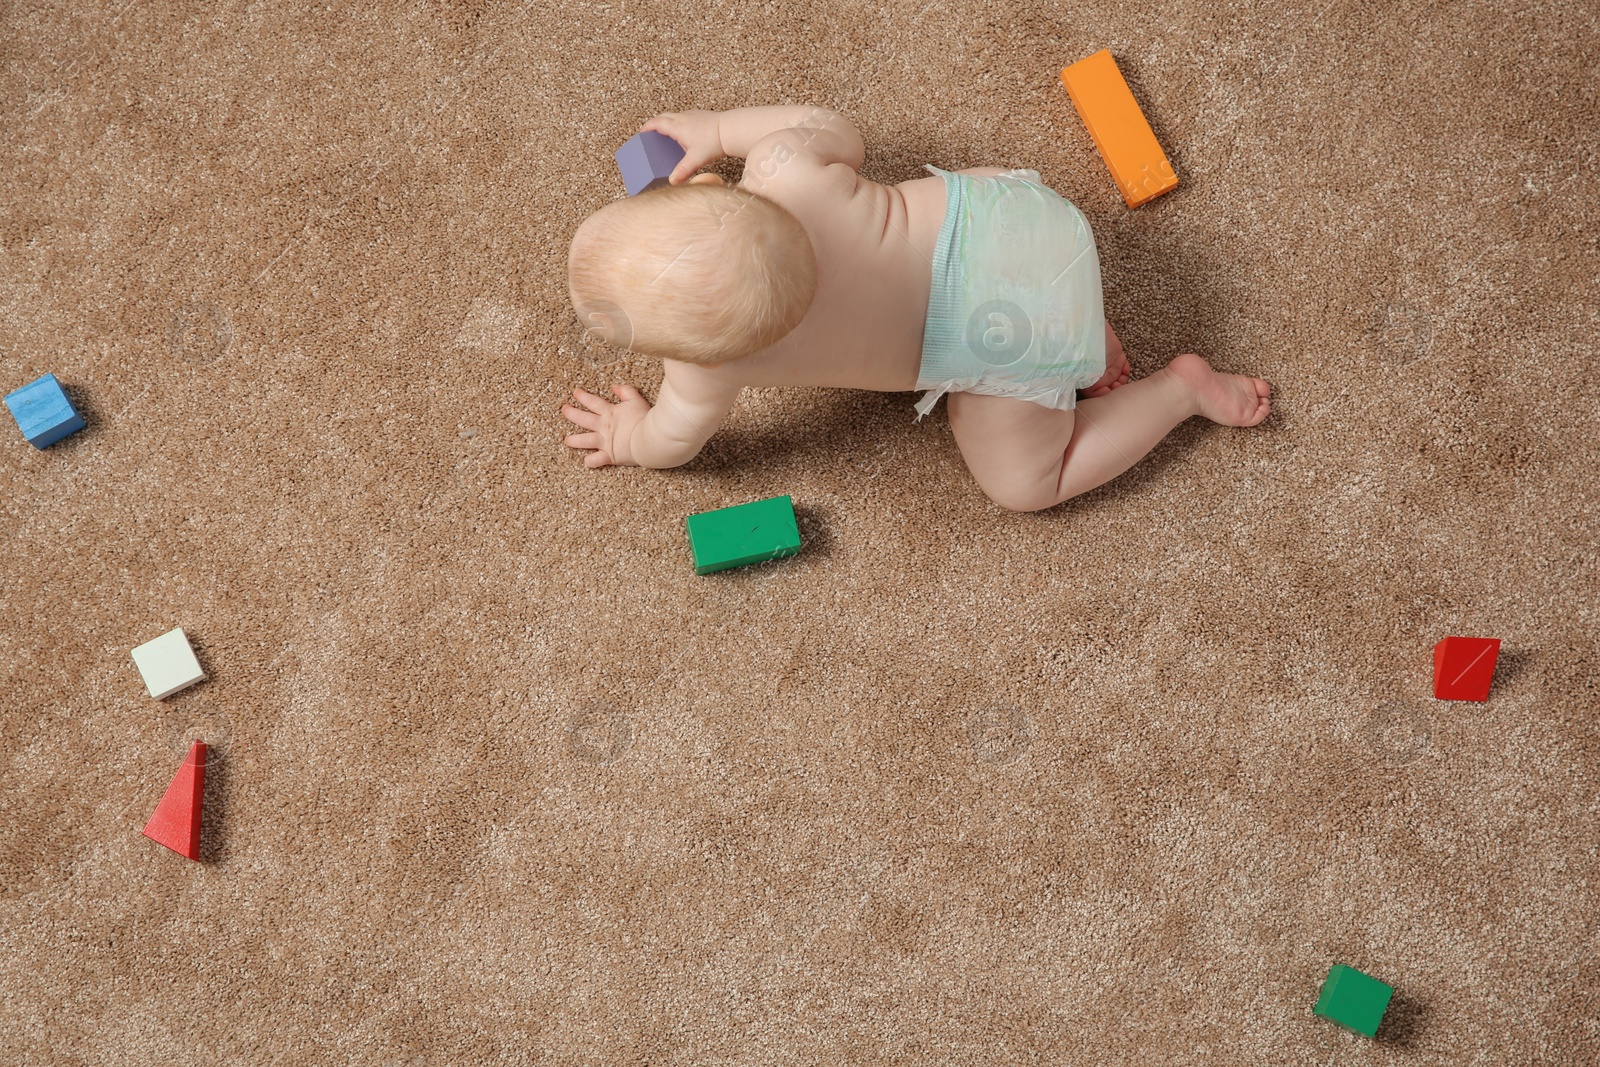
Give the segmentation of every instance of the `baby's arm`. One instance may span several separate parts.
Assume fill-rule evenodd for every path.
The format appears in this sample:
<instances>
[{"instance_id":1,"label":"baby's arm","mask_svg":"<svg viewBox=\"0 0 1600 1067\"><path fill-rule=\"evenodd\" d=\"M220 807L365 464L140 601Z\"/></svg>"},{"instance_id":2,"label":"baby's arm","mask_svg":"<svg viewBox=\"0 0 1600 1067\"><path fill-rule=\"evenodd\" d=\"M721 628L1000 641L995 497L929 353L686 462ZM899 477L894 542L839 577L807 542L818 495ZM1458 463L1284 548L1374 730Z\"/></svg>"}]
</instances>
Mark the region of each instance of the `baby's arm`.
<instances>
[{"instance_id":1,"label":"baby's arm","mask_svg":"<svg viewBox=\"0 0 1600 1067\"><path fill-rule=\"evenodd\" d=\"M825 166L839 162L857 171L865 157L861 136L843 116L826 108L801 105L752 107L720 112L695 110L657 115L642 125L640 130L653 130L677 140L686 153L674 168L668 182L675 185L688 180L699 168L727 155L749 160L754 165L784 162L802 152Z\"/></svg>"},{"instance_id":2,"label":"baby's arm","mask_svg":"<svg viewBox=\"0 0 1600 1067\"><path fill-rule=\"evenodd\" d=\"M820 107L797 105L741 108L718 113L718 130L723 152L731 157L747 158L756 144L764 138L779 131L796 130L794 149L804 148L830 162L846 163L853 169L859 169L864 159L864 143L859 133L848 120L836 112Z\"/></svg>"},{"instance_id":3,"label":"baby's arm","mask_svg":"<svg viewBox=\"0 0 1600 1067\"><path fill-rule=\"evenodd\" d=\"M723 381L690 364L663 359L664 381L656 406L652 407L634 386L618 382L612 387L619 400L615 403L577 387L572 396L588 410L568 404L561 408L566 418L590 432L568 434L563 441L569 448L591 450L585 460L585 466L635 465L653 468L675 467L691 460L715 431L743 388Z\"/></svg>"},{"instance_id":4,"label":"baby's arm","mask_svg":"<svg viewBox=\"0 0 1600 1067\"><path fill-rule=\"evenodd\" d=\"M634 462L641 466L653 468L677 467L695 456L720 425L741 392L740 386L722 381L692 365L663 359L664 379L656 404L633 431L630 448Z\"/></svg>"}]
</instances>

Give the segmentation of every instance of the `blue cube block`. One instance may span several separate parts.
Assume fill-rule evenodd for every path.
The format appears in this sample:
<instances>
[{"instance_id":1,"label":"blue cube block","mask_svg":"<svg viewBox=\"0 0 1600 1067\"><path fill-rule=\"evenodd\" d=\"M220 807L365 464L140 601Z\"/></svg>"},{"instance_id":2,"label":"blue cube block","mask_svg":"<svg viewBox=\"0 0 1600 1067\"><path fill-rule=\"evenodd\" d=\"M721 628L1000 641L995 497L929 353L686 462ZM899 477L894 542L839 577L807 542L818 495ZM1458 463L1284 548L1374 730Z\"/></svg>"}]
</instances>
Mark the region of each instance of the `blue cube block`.
<instances>
[{"instance_id":1,"label":"blue cube block","mask_svg":"<svg viewBox=\"0 0 1600 1067\"><path fill-rule=\"evenodd\" d=\"M685 155L684 149L673 139L655 131L643 131L627 141L615 154L628 194L632 196L666 184L672 171Z\"/></svg>"},{"instance_id":2,"label":"blue cube block","mask_svg":"<svg viewBox=\"0 0 1600 1067\"><path fill-rule=\"evenodd\" d=\"M52 373L46 375L16 390L5 397L5 402L26 438L36 449L43 449L63 438L85 427L85 422L73 406L59 383Z\"/></svg>"}]
</instances>

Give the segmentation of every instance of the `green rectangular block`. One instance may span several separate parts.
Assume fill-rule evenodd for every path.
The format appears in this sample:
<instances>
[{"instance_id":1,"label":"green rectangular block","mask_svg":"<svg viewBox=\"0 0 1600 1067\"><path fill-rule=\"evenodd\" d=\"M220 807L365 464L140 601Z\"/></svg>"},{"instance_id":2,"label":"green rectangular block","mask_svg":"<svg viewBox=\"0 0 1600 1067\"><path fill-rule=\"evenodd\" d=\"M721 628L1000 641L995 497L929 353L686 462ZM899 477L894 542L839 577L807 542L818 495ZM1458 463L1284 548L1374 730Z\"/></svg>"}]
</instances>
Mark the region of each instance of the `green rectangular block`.
<instances>
[{"instance_id":1,"label":"green rectangular block","mask_svg":"<svg viewBox=\"0 0 1600 1067\"><path fill-rule=\"evenodd\" d=\"M687 518L687 529L697 574L702 575L726 569L793 555L799 551L801 541L791 497L785 495L768 499L692 515Z\"/></svg>"},{"instance_id":2,"label":"green rectangular block","mask_svg":"<svg viewBox=\"0 0 1600 1067\"><path fill-rule=\"evenodd\" d=\"M1374 1038L1393 993L1392 987L1353 968L1337 963L1332 967L1313 1010L1315 1014L1354 1032Z\"/></svg>"}]
</instances>

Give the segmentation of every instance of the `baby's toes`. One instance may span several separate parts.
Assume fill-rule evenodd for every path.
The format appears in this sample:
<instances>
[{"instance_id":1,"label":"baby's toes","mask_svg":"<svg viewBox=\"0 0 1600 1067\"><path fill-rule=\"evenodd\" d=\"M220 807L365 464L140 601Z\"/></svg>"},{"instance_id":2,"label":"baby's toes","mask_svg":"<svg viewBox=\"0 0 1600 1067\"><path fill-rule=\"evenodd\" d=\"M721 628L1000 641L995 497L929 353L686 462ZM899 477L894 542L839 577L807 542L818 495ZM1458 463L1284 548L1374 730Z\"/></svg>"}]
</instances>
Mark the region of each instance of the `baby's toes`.
<instances>
[{"instance_id":1,"label":"baby's toes","mask_svg":"<svg viewBox=\"0 0 1600 1067\"><path fill-rule=\"evenodd\" d=\"M1257 425L1264 421L1269 417L1271 408L1270 399L1265 395L1258 396L1258 403L1257 408L1249 423L1252 426Z\"/></svg>"}]
</instances>

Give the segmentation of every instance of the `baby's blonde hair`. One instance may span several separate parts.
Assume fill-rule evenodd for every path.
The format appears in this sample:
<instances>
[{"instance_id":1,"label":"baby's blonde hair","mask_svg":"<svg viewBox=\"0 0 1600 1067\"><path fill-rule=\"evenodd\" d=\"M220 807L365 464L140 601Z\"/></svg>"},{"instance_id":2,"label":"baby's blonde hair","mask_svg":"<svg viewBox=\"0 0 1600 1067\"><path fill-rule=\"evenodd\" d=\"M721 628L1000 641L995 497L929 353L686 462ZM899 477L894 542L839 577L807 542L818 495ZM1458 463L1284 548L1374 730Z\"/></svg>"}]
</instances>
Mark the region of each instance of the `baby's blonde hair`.
<instances>
[{"instance_id":1,"label":"baby's blonde hair","mask_svg":"<svg viewBox=\"0 0 1600 1067\"><path fill-rule=\"evenodd\" d=\"M571 242L568 267L569 295L583 325L612 344L651 356L704 364L718 363L748 355L778 342L802 320L813 299L816 281L815 255L809 239L795 216L773 201L745 190L711 184L666 186L606 205L583 221Z\"/></svg>"}]
</instances>

